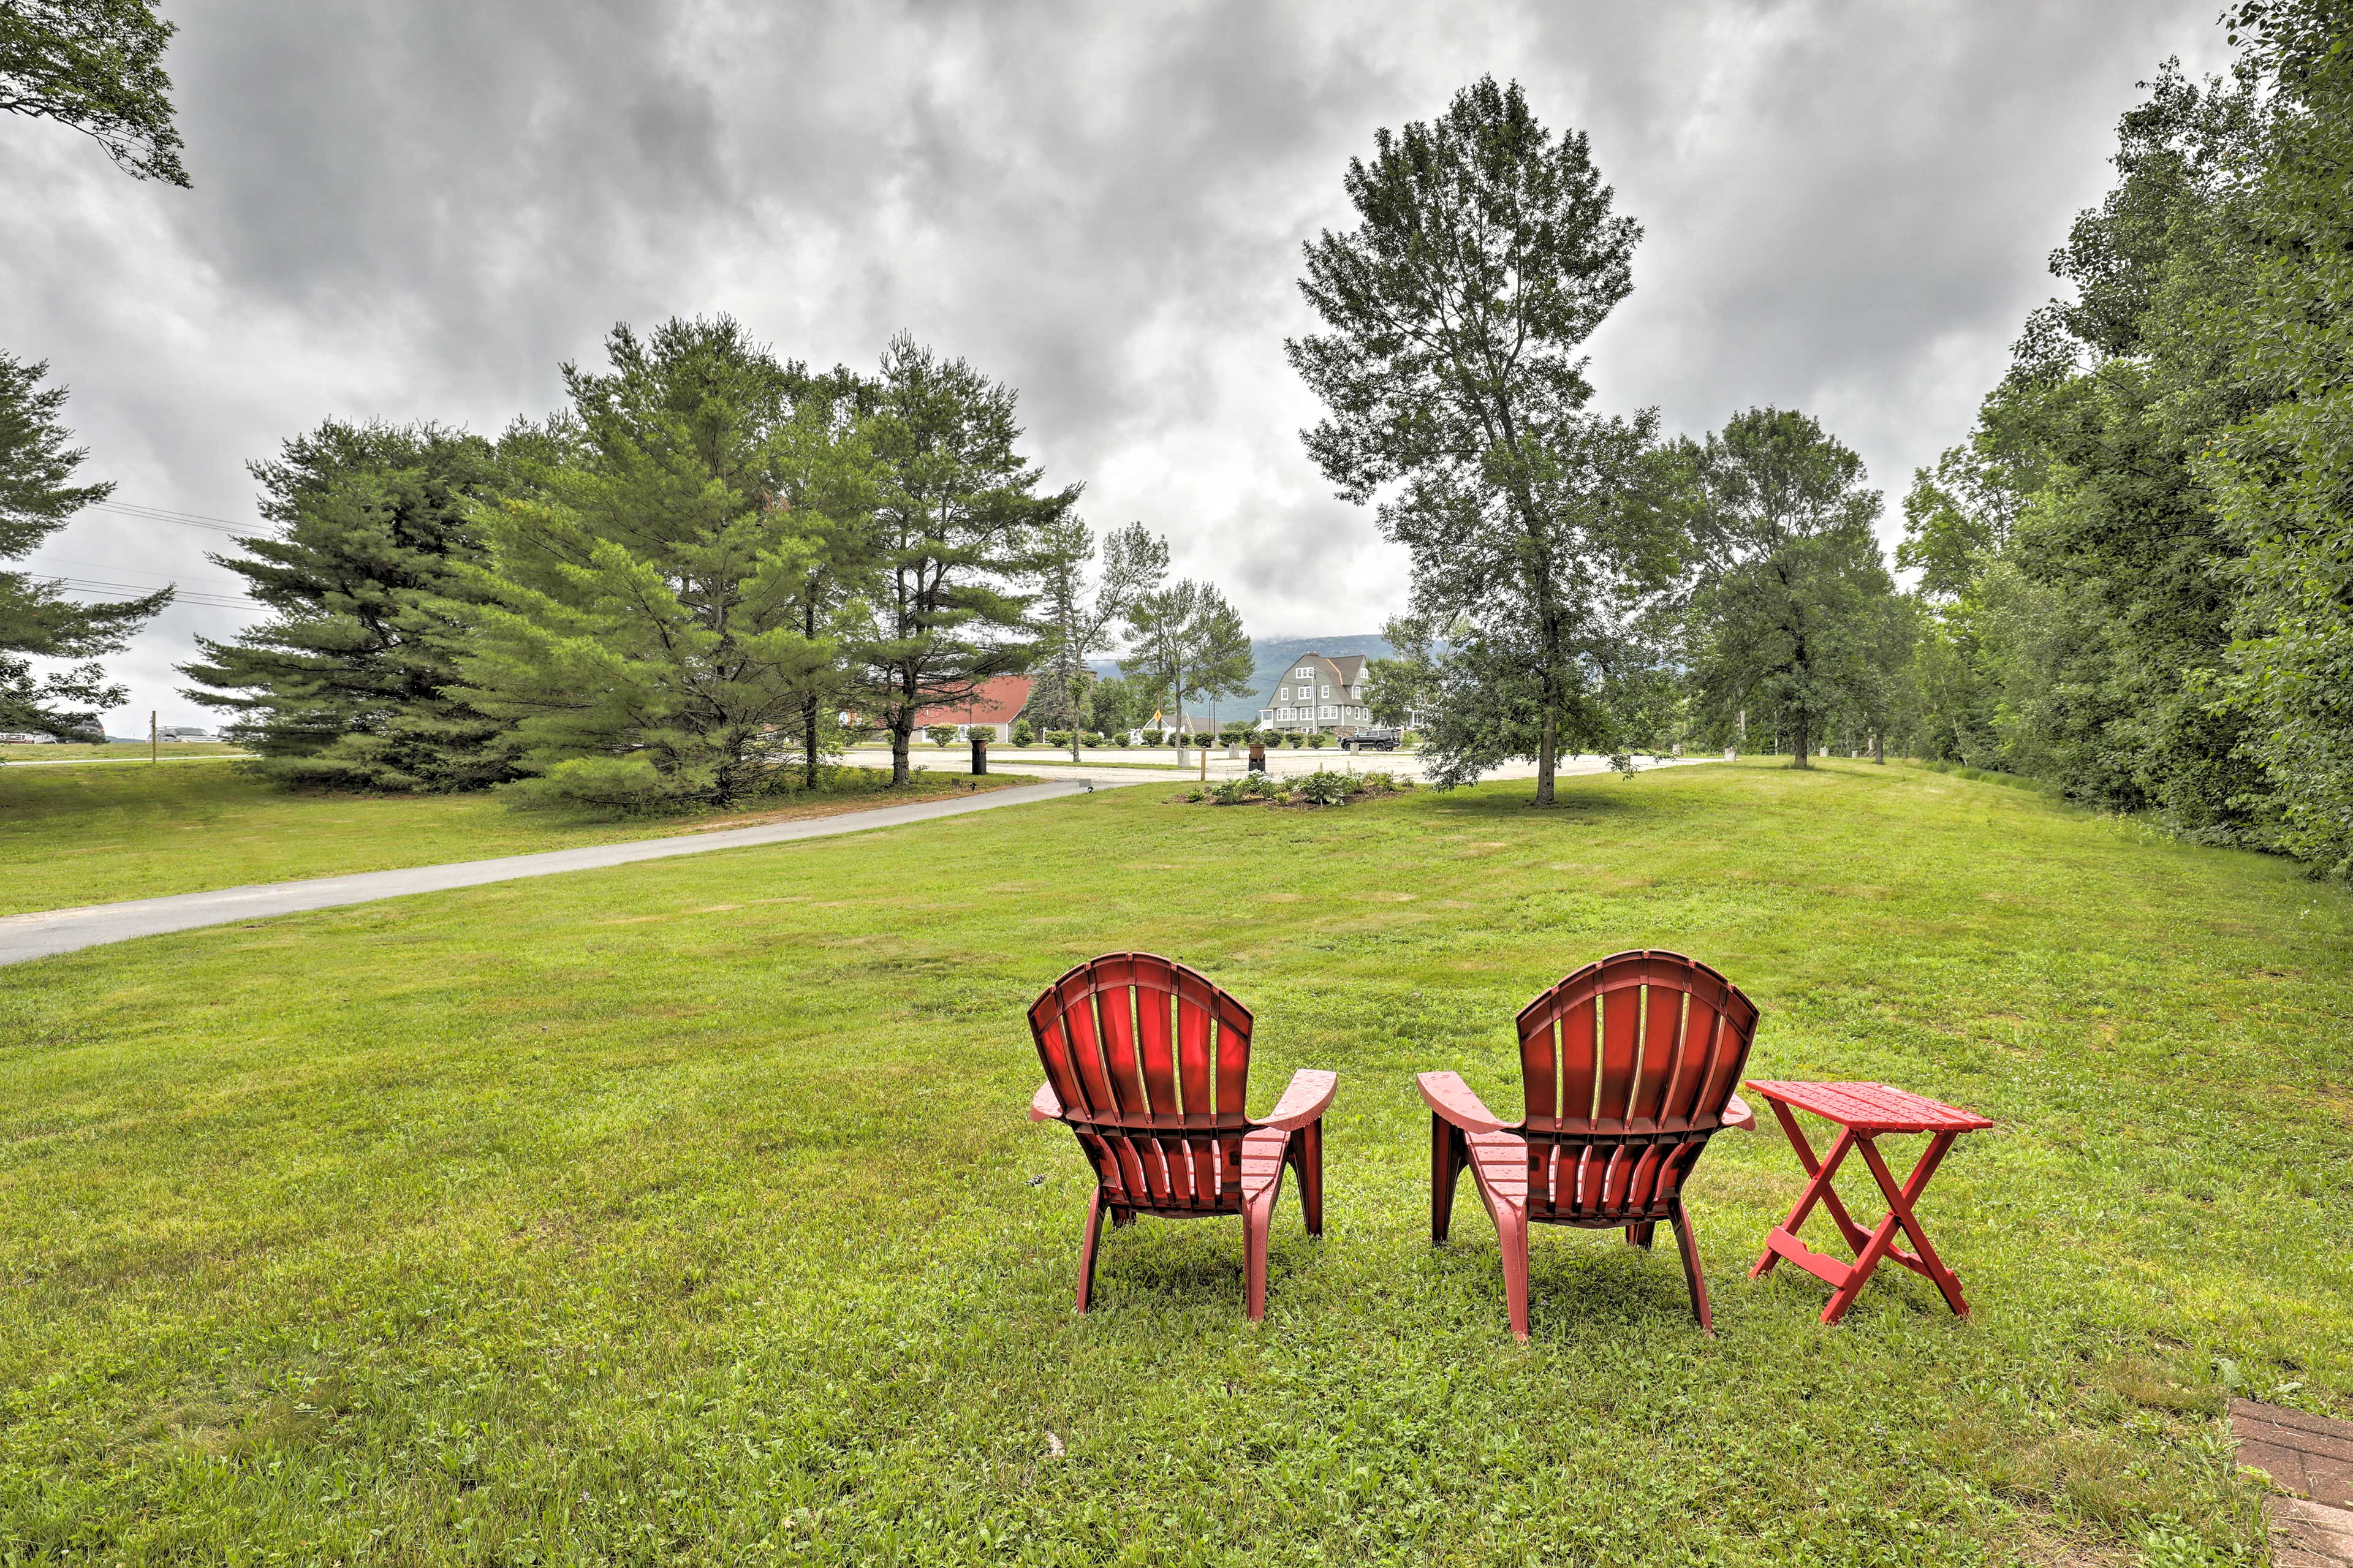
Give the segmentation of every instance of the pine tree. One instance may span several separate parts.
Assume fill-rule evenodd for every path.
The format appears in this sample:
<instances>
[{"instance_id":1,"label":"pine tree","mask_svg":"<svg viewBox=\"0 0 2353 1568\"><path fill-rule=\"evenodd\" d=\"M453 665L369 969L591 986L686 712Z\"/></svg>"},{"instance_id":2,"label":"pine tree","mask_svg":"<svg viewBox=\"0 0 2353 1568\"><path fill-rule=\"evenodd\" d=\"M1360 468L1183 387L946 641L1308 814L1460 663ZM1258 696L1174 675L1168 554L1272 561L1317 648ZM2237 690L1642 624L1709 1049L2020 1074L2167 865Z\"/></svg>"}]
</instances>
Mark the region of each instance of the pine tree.
<instances>
[{"instance_id":1,"label":"pine tree","mask_svg":"<svg viewBox=\"0 0 2353 1568\"><path fill-rule=\"evenodd\" d=\"M70 602L56 584L25 574L0 569L0 730L45 733L62 739L99 740L98 712L125 700L123 688L106 685L102 668L94 662L37 677L32 658L82 658L116 651L173 596L169 589L122 603L87 605ZM111 484L72 485L70 481L87 449L67 447L69 435L58 420L67 389L39 385L48 370L46 363L23 363L0 351L0 563L21 558L69 521L79 510L111 495Z\"/></svg>"},{"instance_id":2,"label":"pine tree","mask_svg":"<svg viewBox=\"0 0 2353 1568\"><path fill-rule=\"evenodd\" d=\"M481 562L485 552L471 508L499 489L501 469L490 442L435 426L358 426L333 420L286 442L280 458L249 466L264 492L259 510L283 531L240 539L242 553L211 558L247 579L250 595L275 614L227 641L198 637L203 658L178 668L196 684L185 695L233 716L225 731L262 755L261 770L282 782L354 789L442 791L479 787L512 776L497 743L504 725L448 694L463 634L443 603L462 591L460 569Z\"/></svg>"},{"instance_id":3,"label":"pine tree","mask_svg":"<svg viewBox=\"0 0 2353 1568\"><path fill-rule=\"evenodd\" d=\"M793 396L810 383L725 319L668 321L642 340L624 324L608 336L609 374L565 365L576 443L564 461L520 464L528 489L482 511L492 562L468 574L476 598L451 607L470 627L459 696L511 724L525 798L574 800L623 810L734 805L786 784L799 771L792 736L807 721L809 697L832 689L840 648L829 626L809 632L809 582L825 572L837 520L815 504L833 489L854 494L860 450L817 412L797 421Z\"/></svg>"},{"instance_id":4,"label":"pine tree","mask_svg":"<svg viewBox=\"0 0 2353 1568\"><path fill-rule=\"evenodd\" d=\"M883 358L872 440L882 480L877 511L880 562L872 620L861 651L867 698L892 739L894 786L909 782L911 739L924 710L968 702L984 680L1027 668L1038 652L1028 601L1017 586L1034 566L1037 533L1076 504L1078 487L1040 496L1039 471L1018 454L1014 393L960 359L944 361L903 334L893 339Z\"/></svg>"}]
</instances>

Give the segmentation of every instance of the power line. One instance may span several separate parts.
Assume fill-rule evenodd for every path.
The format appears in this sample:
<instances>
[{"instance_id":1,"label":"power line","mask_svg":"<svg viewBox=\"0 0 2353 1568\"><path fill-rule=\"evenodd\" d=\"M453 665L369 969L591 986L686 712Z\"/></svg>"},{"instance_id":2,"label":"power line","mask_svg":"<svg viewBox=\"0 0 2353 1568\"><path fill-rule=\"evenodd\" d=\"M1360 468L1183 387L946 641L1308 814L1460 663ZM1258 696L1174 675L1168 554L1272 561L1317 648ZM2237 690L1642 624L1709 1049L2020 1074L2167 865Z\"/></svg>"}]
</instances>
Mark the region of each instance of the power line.
<instances>
[{"instance_id":1,"label":"power line","mask_svg":"<svg viewBox=\"0 0 2353 1568\"><path fill-rule=\"evenodd\" d=\"M144 521L165 522L239 536L265 536L270 532L271 525L266 522L241 523L227 520L134 503L109 500L92 503L93 508Z\"/></svg>"},{"instance_id":2,"label":"power line","mask_svg":"<svg viewBox=\"0 0 2353 1568\"><path fill-rule=\"evenodd\" d=\"M85 596L107 599L135 599L146 597L159 591L156 587L100 580L59 576L41 579L63 591ZM259 602L246 596L183 590L174 594L174 603L209 607L238 608L259 607Z\"/></svg>"},{"instance_id":3,"label":"power line","mask_svg":"<svg viewBox=\"0 0 2353 1568\"><path fill-rule=\"evenodd\" d=\"M58 566L93 568L118 576L126 576L151 580L161 584L189 585L189 580L184 576L126 567L115 563L49 555L44 560L26 563L29 570L39 571ZM188 591L198 593L219 593L246 597L244 585L223 578L208 578L195 583Z\"/></svg>"}]
</instances>

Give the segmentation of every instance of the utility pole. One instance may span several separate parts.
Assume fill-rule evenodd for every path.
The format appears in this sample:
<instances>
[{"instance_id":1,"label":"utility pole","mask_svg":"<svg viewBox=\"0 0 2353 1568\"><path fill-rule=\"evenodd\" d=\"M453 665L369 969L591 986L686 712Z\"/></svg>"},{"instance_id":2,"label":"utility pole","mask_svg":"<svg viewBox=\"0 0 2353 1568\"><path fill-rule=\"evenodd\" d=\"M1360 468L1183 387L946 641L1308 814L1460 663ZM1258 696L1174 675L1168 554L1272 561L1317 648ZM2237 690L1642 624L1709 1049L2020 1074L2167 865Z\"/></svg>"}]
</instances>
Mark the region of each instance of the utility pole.
<instances>
[{"instance_id":1,"label":"utility pole","mask_svg":"<svg viewBox=\"0 0 2353 1568\"><path fill-rule=\"evenodd\" d=\"M151 763L160 762L159 746L159 734L156 710L151 710Z\"/></svg>"}]
</instances>

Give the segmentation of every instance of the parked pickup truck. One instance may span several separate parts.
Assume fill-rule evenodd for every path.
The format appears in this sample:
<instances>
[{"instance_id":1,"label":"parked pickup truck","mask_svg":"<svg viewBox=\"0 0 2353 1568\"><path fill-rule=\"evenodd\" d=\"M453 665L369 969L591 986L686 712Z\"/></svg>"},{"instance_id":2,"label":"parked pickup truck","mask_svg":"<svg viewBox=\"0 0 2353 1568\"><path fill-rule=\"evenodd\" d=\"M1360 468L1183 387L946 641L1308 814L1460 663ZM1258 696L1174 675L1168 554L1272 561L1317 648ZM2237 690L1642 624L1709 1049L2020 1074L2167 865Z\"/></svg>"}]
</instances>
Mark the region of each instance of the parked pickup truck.
<instances>
[{"instance_id":1,"label":"parked pickup truck","mask_svg":"<svg viewBox=\"0 0 2353 1568\"><path fill-rule=\"evenodd\" d=\"M1339 744L1342 751L1395 751L1400 743L1400 732L1394 729L1377 728L1361 731L1341 739Z\"/></svg>"}]
</instances>

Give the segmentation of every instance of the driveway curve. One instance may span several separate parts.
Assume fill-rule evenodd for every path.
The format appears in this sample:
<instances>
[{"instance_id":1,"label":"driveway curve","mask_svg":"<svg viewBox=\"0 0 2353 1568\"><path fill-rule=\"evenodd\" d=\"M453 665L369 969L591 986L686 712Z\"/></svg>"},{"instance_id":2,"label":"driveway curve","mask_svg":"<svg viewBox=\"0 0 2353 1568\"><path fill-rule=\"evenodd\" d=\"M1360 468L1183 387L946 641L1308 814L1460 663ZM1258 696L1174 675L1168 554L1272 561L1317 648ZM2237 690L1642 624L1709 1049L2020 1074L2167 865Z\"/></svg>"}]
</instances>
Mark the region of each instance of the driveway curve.
<instances>
[{"instance_id":1,"label":"driveway curve","mask_svg":"<svg viewBox=\"0 0 2353 1568\"><path fill-rule=\"evenodd\" d=\"M647 860L860 832L1080 795L1101 784L1060 781L1000 789L979 795L722 831L576 847L480 860L370 872L35 912L0 918L0 966L145 936L508 880L607 868ZM1114 784L1166 782L1150 775Z\"/></svg>"}]
</instances>

